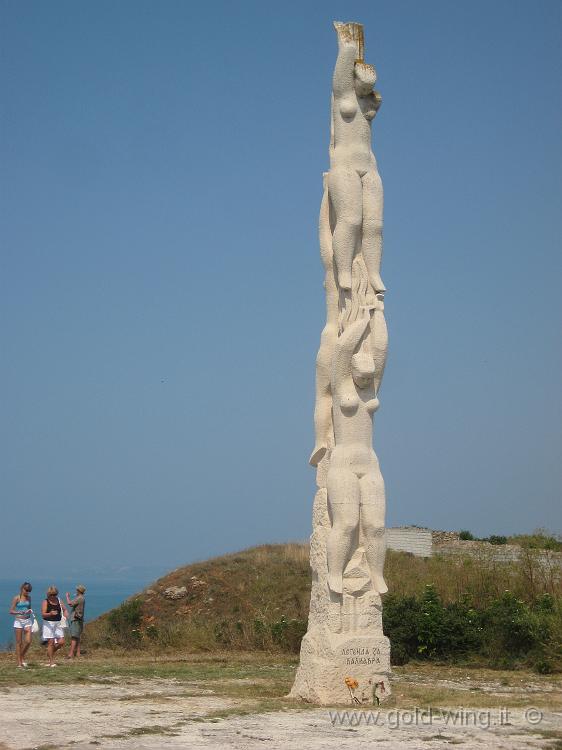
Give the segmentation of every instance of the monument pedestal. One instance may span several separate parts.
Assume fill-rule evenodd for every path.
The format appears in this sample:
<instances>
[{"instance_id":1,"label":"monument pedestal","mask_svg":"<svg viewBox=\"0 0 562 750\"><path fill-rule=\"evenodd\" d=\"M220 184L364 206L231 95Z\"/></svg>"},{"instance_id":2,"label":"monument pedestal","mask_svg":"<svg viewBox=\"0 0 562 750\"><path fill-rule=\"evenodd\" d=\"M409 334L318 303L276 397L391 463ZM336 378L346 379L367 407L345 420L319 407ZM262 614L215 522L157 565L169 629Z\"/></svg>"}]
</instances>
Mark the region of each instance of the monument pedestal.
<instances>
[{"instance_id":1,"label":"monument pedestal","mask_svg":"<svg viewBox=\"0 0 562 750\"><path fill-rule=\"evenodd\" d=\"M377 636L329 633L327 630L323 633L314 634L309 632L304 636L301 647L300 664L290 696L322 705L342 704L369 705L377 704L377 699L382 702L390 695L390 643L384 635ZM357 683L356 687L350 689L347 685Z\"/></svg>"},{"instance_id":2,"label":"monument pedestal","mask_svg":"<svg viewBox=\"0 0 562 750\"><path fill-rule=\"evenodd\" d=\"M340 596L330 591L328 584L327 554L326 545L330 527L326 488L320 488L316 494L313 511L314 530L311 539L312 584L308 630L302 641L299 666L290 697L324 705L342 704L367 705L377 704L377 698L381 703L390 696L390 643L383 633L381 597L373 590L363 546L359 545L346 567L343 578L343 592ZM350 689L346 681L358 686Z\"/></svg>"}]
</instances>

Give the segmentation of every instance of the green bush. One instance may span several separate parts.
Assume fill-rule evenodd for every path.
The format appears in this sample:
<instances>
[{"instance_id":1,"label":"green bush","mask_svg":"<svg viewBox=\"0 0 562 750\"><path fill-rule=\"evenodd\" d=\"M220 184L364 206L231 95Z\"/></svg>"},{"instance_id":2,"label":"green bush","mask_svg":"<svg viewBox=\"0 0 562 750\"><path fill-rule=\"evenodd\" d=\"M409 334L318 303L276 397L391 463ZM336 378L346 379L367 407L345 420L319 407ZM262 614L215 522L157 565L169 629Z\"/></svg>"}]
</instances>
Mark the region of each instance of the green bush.
<instances>
[{"instance_id":1,"label":"green bush","mask_svg":"<svg viewBox=\"0 0 562 750\"><path fill-rule=\"evenodd\" d=\"M230 646L232 641L229 624L227 621L223 621L215 623L213 631L214 631L214 636L216 643L222 646Z\"/></svg>"},{"instance_id":2,"label":"green bush","mask_svg":"<svg viewBox=\"0 0 562 750\"><path fill-rule=\"evenodd\" d=\"M271 624L271 630L272 642L286 651L298 653L301 641L307 629L307 621L296 619L287 620L284 616L278 621Z\"/></svg>"},{"instance_id":3,"label":"green bush","mask_svg":"<svg viewBox=\"0 0 562 750\"><path fill-rule=\"evenodd\" d=\"M491 603L482 613L483 626L486 632L485 649L492 659L507 655L511 658L521 657L530 651L536 642L535 620L528 605L507 590L502 596Z\"/></svg>"},{"instance_id":4,"label":"green bush","mask_svg":"<svg viewBox=\"0 0 562 750\"><path fill-rule=\"evenodd\" d=\"M148 638L153 641L157 641L160 637L160 632L158 628L153 624L151 624L146 627L145 633Z\"/></svg>"},{"instance_id":5,"label":"green bush","mask_svg":"<svg viewBox=\"0 0 562 750\"><path fill-rule=\"evenodd\" d=\"M535 606L537 611L543 613L554 613L556 610L556 601L554 597L549 593L543 593L537 600Z\"/></svg>"},{"instance_id":6,"label":"green bush","mask_svg":"<svg viewBox=\"0 0 562 750\"><path fill-rule=\"evenodd\" d=\"M508 541L506 536L498 535L489 535L491 536L487 539L491 544L496 545L503 545L507 544L507 540Z\"/></svg>"},{"instance_id":7,"label":"green bush","mask_svg":"<svg viewBox=\"0 0 562 750\"><path fill-rule=\"evenodd\" d=\"M391 665L396 666L400 666L405 664L410 661L410 655L401 643L391 643Z\"/></svg>"},{"instance_id":8,"label":"green bush","mask_svg":"<svg viewBox=\"0 0 562 750\"><path fill-rule=\"evenodd\" d=\"M535 670L538 674L551 674L554 670L553 664L550 660L546 659L538 659L533 666Z\"/></svg>"},{"instance_id":9,"label":"green bush","mask_svg":"<svg viewBox=\"0 0 562 750\"><path fill-rule=\"evenodd\" d=\"M118 607L110 612L108 616L108 624L110 632L113 638L121 645L132 647L140 645L142 638L141 628L142 620L142 599L136 598L124 602Z\"/></svg>"},{"instance_id":10,"label":"green bush","mask_svg":"<svg viewBox=\"0 0 562 750\"><path fill-rule=\"evenodd\" d=\"M267 647L268 628L265 622L259 618L255 618L253 624L253 634L255 646L257 649L262 650Z\"/></svg>"},{"instance_id":11,"label":"green bush","mask_svg":"<svg viewBox=\"0 0 562 750\"><path fill-rule=\"evenodd\" d=\"M421 610L421 604L415 596L400 596L389 593L385 596L383 607L383 630L390 640L391 644L391 655L392 663L397 665L406 663L410 658L417 655L418 649L417 625Z\"/></svg>"},{"instance_id":12,"label":"green bush","mask_svg":"<svg viewBox=\"0 0 562 750\"><path fill-rule=\"evenodd\" d=\"M473 535L470 531L466 530L459 531L459 539L466 541L474 541L489 542L495 545L502 545L508 543L508 539L506 536L498 535L491 535L488 537L480 538Z\"/></svg>"},{"instance_id":13,"label":"green bush","mask_svg":"<svg viewBox=\"0 0 562 750\"><path fill-rule=\"evenodd\" d=\"M452 658L479 648L482 636L479 613L464 599L455 603L443 604L433 585L427 585L422 597L399 597L390 595L385 598L383 613L384 630L391 641L391 655L394 664L406 663L412 657L425 659L440 658Z\"/></svg>"},{"instance_id":14,"label":"green bush","mask_svg":"<svg viewBox=\"0 0 562 750\"><path fill-rule=\"evenodd\" d=\"M541 549L562 552L562 537L551 533L545 529L538 529L532 534L523 534L510 537L508 542L532 549Z\"/></svg>"},{"instance_id":15,"label":"green bush","mask_svg":"<svg viewBox=\"0 0 562 750\"><path fill-rule=\"evenodd\" d=\"M427 585L421 597L389 595L385 599L383 614L384 631L391 641L391 660L394 665L404 664L411 658L428 660L437 659L464 659L468 657L483 659L491 666L507 668L523 663L533 667L537 672L545 674L560 669L562 658L562 604L551 595L542 595L533 605L527 604L508 591L479 607L473 607L468 596L461 596L458 601L444 604L433 585Z\"/></svg>"},{"instance_id":16,"label":"green bush","mask_svg":"<svg viewBox=\"0 0 562 750\"><path fill-rule=\"evenodd\" d=\"M421 602L421 611L418 616L417 629L417 653L421 656L429 658L442 655L446 648L447 637L444 609L433 584L427 584Z\"/></svg>"},{"instance_id":17,"label":"green bush","mask_svg":"<svg viewBox=\"0 0 562 750\"><path fill-rule=\"evenodd\" d=\"M421 601L421 614L418 621L418 627L417 638L418 642L417 651L419 655L425 658L432 658L436 657L447 658L464 654L479 647L481 638L481 630L478 613L464 600L444 606L433 585L427 585Z\"/></svg>"}]
</instances>

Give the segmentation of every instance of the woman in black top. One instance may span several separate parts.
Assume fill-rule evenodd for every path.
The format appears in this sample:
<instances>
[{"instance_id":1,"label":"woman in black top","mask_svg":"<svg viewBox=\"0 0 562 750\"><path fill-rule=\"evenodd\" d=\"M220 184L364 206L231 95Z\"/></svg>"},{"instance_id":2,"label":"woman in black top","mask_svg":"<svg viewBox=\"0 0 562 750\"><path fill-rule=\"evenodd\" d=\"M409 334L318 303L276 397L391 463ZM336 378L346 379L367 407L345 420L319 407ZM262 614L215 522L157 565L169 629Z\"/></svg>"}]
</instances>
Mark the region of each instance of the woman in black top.
<instances>
[{"instance_id":1,"label":"woman in black top","mask_svg":"<svg viewBox=\"0 0 562 750\"><path fill-rule=\"evenodd\" d=\"M62 617L67 617L67 610L61 601L58 596L58 589L54 586L50 586L47 591L47 596L42 605L43 630L42 634L43 640L48 642L48 647L47 652L49 660L48 667L55 667L54 656L57 651L64 646L64 631L61 625Z\"/></svg>"}]
</instances>

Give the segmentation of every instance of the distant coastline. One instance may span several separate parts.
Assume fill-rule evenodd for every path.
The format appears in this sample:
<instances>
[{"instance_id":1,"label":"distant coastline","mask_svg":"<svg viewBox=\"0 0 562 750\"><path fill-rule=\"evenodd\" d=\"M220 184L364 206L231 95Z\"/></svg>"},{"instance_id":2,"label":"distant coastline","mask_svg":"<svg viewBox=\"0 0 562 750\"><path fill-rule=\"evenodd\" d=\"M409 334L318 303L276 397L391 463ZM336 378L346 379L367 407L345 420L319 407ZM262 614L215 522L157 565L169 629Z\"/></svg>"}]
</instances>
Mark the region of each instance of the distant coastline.
<instances>
[{"instance_id":1,"label":"distant coastline","mask_svg":"<svg viewBox=\"0 0 562 750\"><path fill-rule=\"evenodd\" d=\"M33 587L32 596L32 606L36 614L40 613L41 603L45 595L46 588L52 583L58 587L62 598L68 590L73 596L75 586L79 583L83 583L87 587L86 600L86 622L91 621L106 611L116 606L151 582L152 578L148 577L125 579L100 578L90 577L86 575L79 578L54 577L47 579L29 577ZM12 597L17 594L22 580L13 578L0 579L0 651L10 650L13 643L13 618L9 612Z\"/></svg>"}]
</instances>

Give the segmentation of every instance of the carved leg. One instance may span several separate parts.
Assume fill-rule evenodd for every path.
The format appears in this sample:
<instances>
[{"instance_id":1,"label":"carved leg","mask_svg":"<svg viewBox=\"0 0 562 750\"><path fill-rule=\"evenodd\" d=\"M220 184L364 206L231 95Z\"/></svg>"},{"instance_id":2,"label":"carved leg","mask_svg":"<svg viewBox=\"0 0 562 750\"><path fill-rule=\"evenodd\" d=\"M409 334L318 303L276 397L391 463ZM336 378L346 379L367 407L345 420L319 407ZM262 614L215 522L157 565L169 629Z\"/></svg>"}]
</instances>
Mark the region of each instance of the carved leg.
<instances>
[{"instance_id":1,"label":"carved leg","mask_svg":"<svg viewBox=\"0 0 562 750\"><path fill-rule=\"evenodd\" d=\"M382 182L377 171L373 169L362 177L363 199L362 251L367 268L370 282L376 292L386 291L380 275L380 270L382 255L383 202L383 193Z\"/></svg>"},{"instance_id":2,"label":"carved leg","mask_svg":"<svg viewBox=\"0 0 562 750\"><path fill-rule=\"evenodd\" d=\"M329 195L335 215L335 225L332 242L338 282L341 289L350 289L352 276L352 261L360 239L362 220L362 186L361 179L355 170L339 168L329 171Z\"/></svg>"},{"instance_id":3,"label":"carved leg","mask_svg":"<svg viewBox=\"0 0 562 750\"><path fill-rule=\"evenodd\" d=\"M327 480L328 504L332 524L327 542L328 583L331 590L335 593L341 594L343 586L343 574L345 567L351 556L359 521L359 507L360 495L359 482L354 473L345 468L331 467L328 472Z\"/></svg>"},{"instance_id":4,"label":"carved leg","mask_svg":"<svg viewBox=\"0 0 562 750\"><path fill-rule=\"evenodd\" d=\"M383 576L386 546L384 522L385 518L385 492L384 481L377 462L377 467L369 470L369 473L360 479L361 501L361 528L364 536L365 552L375 590L380 594L385 593L388 589Z\"/></svg>"}]
</instances>

